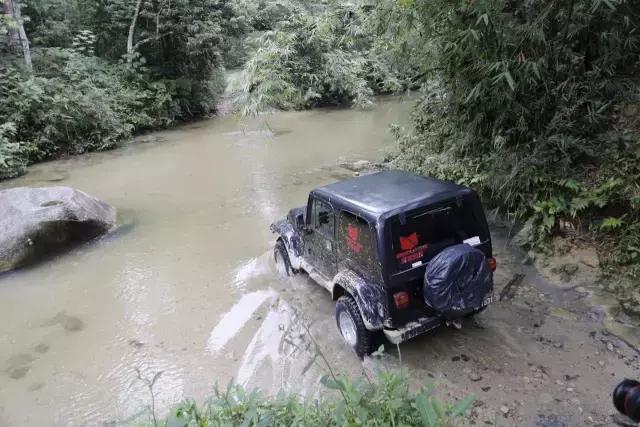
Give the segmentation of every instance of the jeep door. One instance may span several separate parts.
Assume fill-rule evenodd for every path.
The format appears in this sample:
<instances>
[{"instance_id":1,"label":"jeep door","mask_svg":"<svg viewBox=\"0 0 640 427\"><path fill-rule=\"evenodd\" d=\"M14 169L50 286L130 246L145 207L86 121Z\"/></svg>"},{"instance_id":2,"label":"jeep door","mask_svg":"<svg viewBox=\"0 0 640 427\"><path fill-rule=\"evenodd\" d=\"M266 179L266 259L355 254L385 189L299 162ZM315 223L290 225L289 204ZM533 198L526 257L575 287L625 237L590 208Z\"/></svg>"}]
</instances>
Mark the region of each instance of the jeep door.
<instances>
[{"instance_id":1,"label":"jeep door","mask_svg":"<svg viewBox=\"0 0 640 427\"><path fill-rule=\"evenodd\" d=\"M311 212L309 223L311 233L307 234L305 245L307 252L307 258L308 262L328 279L332 279L337 272L337 264L335 238L335 213L331 205L324 201L317 199L312 200Z\"/></svg>"}]
</instances>

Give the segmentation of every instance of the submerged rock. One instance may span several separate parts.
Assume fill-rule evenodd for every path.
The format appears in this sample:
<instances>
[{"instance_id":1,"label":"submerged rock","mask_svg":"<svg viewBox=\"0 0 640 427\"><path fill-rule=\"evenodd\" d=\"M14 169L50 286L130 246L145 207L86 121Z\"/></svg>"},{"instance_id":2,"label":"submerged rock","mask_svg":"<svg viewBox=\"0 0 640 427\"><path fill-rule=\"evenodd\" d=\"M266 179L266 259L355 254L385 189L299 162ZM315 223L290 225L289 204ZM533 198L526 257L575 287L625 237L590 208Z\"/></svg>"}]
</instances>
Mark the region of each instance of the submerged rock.
<instances>
[{"instance_id":1,"label":"submerged rock","mask_svg":"<svg viewBox=\"0 0 640 427\"><path fill-rule=\"evenodd\" d=\"M30 264L78 244L85 242L102 234L113 228L116 222L116 210L109 205L83 192L67 187L55 187L35 188L22 187L0 191L0 272Z\"/></svg>"},{"instance_id":2,"label":"submerged rock","mask_svg":"<svg viewBox=\"0 0 640 427\"><path fill-rule=\"evenodd\" d=\"M362 174L376 172L385 169L384 165L365 160L359 160L357 161L343 161L339 162L339 166L352 172L355 174Z\"/></svg>"}]
</instances>

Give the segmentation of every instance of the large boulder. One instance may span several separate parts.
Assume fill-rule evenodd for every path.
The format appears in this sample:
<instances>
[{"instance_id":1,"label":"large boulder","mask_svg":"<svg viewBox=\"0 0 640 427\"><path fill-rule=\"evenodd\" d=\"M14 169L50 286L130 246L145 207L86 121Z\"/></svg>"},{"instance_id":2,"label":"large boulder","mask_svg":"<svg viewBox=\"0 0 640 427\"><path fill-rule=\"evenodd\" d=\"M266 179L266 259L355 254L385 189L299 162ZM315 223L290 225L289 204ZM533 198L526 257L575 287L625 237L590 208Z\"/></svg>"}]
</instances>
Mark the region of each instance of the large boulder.
<instances>
[{"instance_id":1,"label":"large boulder","mask_svg":"<svg viewBox=\"0 0 640 427\"><path fill-rule=\"evenodd\" d=\"M0 191L0 272L29 264L96 237L112 229L116 222L116 210L109 205L83 192L67 187L53 187L35 188L21 187Z\"/></svg>"}]
</instances>

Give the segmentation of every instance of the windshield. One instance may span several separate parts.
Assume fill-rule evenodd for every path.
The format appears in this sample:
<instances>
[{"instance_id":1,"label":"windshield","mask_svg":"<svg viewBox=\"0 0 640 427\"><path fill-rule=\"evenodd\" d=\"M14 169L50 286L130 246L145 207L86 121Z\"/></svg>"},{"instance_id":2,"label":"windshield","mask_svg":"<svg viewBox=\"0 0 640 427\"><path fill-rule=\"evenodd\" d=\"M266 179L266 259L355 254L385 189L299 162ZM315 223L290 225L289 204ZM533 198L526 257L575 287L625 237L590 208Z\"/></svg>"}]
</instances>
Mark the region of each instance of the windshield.
<instances>
[{"instance_id":1,"label":"windshield","mask_svg":"<svg viewBox=\"0 0 640 427\"><path fill-rule=\"evenodd\" d=\"M480 244L486 237L483 232L484 228L475 216L474 211L468 202L464 202L460 206L454 202L439 208L418 212L406 217L403 222L402 217L393 221L391 226L392 234L392 252L397 271L402 271L419 266L428 261L446 247L462 243L467 243L473 246Z\"/></svg>"}]
</instances>

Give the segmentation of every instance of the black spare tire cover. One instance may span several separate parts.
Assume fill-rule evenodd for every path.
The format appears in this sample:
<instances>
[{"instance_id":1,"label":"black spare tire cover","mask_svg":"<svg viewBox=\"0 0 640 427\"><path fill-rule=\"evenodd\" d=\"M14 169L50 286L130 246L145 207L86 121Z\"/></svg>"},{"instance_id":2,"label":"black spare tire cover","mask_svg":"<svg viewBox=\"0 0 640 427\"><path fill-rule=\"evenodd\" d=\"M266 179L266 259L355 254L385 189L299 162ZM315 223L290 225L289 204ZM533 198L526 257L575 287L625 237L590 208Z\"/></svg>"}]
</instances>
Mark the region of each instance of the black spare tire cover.
<instances>
[{"instance_id":1,"label":"black spare tire cover","mask_svg":"<svg viewBox=\"0 0 640 427\"><path fill-rule=\"evenodd\" d=\"M461 244L447 248L434 257L426 267L423 293L425 302L428 306L450 319L460 318L482 307L483 301L487 294L492 291L492 273L485 256L481 251L466 244Z\"/></svg>"}]
</instances>

